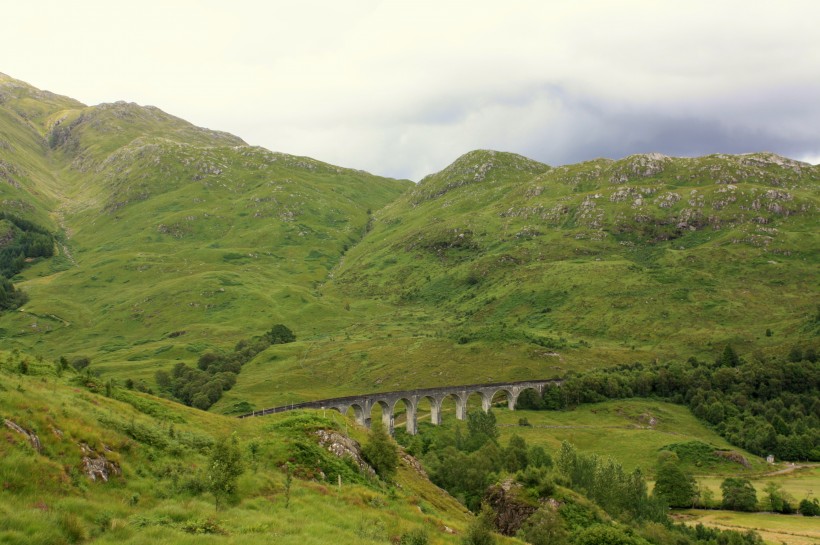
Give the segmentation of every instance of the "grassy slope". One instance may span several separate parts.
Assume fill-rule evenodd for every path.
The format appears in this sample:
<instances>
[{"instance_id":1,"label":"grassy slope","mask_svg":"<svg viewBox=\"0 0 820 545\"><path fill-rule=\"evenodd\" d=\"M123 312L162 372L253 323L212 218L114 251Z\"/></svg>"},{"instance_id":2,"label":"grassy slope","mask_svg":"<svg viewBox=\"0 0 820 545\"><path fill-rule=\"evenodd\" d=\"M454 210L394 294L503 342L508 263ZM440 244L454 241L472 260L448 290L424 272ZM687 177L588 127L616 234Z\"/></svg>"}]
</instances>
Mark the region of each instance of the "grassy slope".
<instances>
[{"instance_id":1,"label":"grassy slope","mask_svg":"<svg viewBox=\"0 0 820 545\"><path fill-rule=\"evenodd\" d=\"M809 338L806 324L816 312L817 229L816 224L818 168L765 154L678 159L650 155L552 168L513 154L472 151L417 186L247 146L234 136L198 128L158 110L124 103L90 107L4 79L1 132L14 149L0 151L13 164L31 164L30 189L14 189L33 216L63 232L60 256L28 268L19 284L33 296L24 311L0 316L7 343L48 356L91 355L96 368L120 378L147 378L178 361L190 362L210 347L229 349L237 340L261 333L279 321L294 329L300 342L268 350L246 367L235 389L214 408L226 412L239 400L259 407L357 392L472 382L560 376L569 371L623 362L694 355L711 358L728 341L741 351L778 349Z\"/></svg>"},{"instance_id":2,"label":"grassy slope","mask_svg":"<svg viewBox=\"0 0 820 545\"><path fill-rule=\"evenodd\" d=\"M810 323L817 310L816 277L819 251L816 224L819 168L766 154L678 159L638 155L618 161L600 160L554 169L512 154L479 151L468 154L376 213L372 231L349 252L322 291L326 298L347 301L352 324L334 334L319 335L302 344L260 356L221 406L243 399L259 407L350 392L561 375L568 371L631 361L695 356L711 358L728 342L741 351L785 349L794 343L811 342Z\"/></svg>"},{"instance_id":3,"label":"grassy slope","mask_svg":"<svg viewBox=\"0 0 820 545\"><path fill-rule=\"evenodd\" d=\"M531 411L499 412L499 422L502 426L502 436L515 433L535 444L540 444L555 451L564 439L581 449L617 459L629 470L639 466L646 471L651 471L661 449L669 444L698 441L711 445L716 449L737 450L716 433L705 426L693 416L687 408L669 403L641 400L625 400L585 405L571 411ZM750 474L765 470L765 462L745 451L741 453L753 464L748 470L735 463L717 464L710 467L692 466L688 468L698 474L715 471L721 474ZM526 417L533 427L516 426L520 417ZM649 424L651 418L656 420L655 424Z\"/></svg>"},{"instance_id":4,"label":"grassy slope","mask_svg":"<svg viewBox=\"0 0 820 545\"><path fill-rule=\"evenodd\" d=\"M743 347L764 345L759 340L768 324L781 335L796 334L816 301L804 301L812 288L818 249L815 217L820 169L762 154L746 157L713 156L697 159L662 159L637 155L617 162L598 161L554 169L535 167L510 154L472 152L441 172L428 178L381 213L372 235L351 253L338 277L340 285L358 293L391 296L398 302L443 310L455 318L460 333L482 338L495 334L502 339L524 334L564 337L570 342L587 341L592 347L581 352L587 359L605 351L613 358L635 358L618 354L635 349L641 354L668 356L681 352L700 354L706 345L732 341Z\"/></svg>"},{"instance_id":5,"label":"grassy slope","mask_svg":"<svg viewBox=\"0 0 820 545\"><path fill-rule=\"evenodd\" d=\"M228 347L238 340L267 330L273 323L286 322L302 337L319 330L334 330L347 321L333 314L338 304L324 301L317 289L347 249L363 237L370 210L380 208L407 188L411 182L390 180L312 160L249 147L236 137L196 127L153 108L121 103L88 107L66 100L52 105L36 117L20 109L43 93L6 77L0 84L6 98L0 108L0 135L13 144L8 164L32 163L30 186L0 190L18 197L34 218L61 233L60 256L32 266L24 274L19 285L32 296L23 312L2 315L0 325L10 343L51 357L76 354L91 355L102 370L121 376L153 376L154 369L192 358L209 346ZM36 198L50 188L49 199Z\"/></svg>"},{"instance_id":6,"label":"grassy slope","mask_svg":"<svg viewBox=\"0 0 820 545\"><path fill-rule=\"evenodd\" d=\"M72 542L82 536L94 543L270 543L325 543L329 534L338 543L362 543L374 528L380 542L420 526L430 531L431 543L458 543L458 535L445 533L445 526L462 531L470 518L456 502L402 463L393 492L385 486L344 483L340 492L335 483L298 479L293 480L290 508L284 508L284 475L280 466L289 457L288 445L307 437L298 414L241 421L190 409L148 396L117 392L114 396L132 400L126 403L70 386L52 374L51 367L31 361L31 376L12 375L9 362L0 366L0 416L37 433L43 445L42 454L35 454L23 436L3 426L0 447L0 540L4 543L51 544ZM206 450L192 447L192 443L207 441L235 432L245 453L247 468L240 480L241 503L216 513L210 494L192 495L180 484L207 466ZM123 474L107 483L94 483L81 473L80 443L85 443L120 464ZM318 414L302 413L313 426L346 428L354 438L364 441L364 432L351 423L342 423L340 416L324 419ZM192 535L184 530L185 524L195 525L211 519L228 535ZM247 446L252 439L261 445L255 469L248 463ZM136 439L127 429L140 429L143 435ZM172 468L179 468L177 485L172 477ZM0 361L7 361L11 356L0 353ZM168 434L173 425L175 440Z\"/></svg>"},{"instance_id":7,"label":"grassy slope","mask_svg":"<svg viewBox=\"0 0 820 545\"><path fill-rule=\"evenodd\" d=\"M330 534L340 543L365 543L372 529L383 539L417 527L426 527L434 543L458 543L458 536L445 533L445 526L462 532L468 517L457 503L402 464L395 493L379 486L345 483L340 492L333 483L296 479L292 489L290 509L284 507L284 476L280 466L290 455L288 445L306 437L304 423L346 430L354 439L365 441L363 431L334 413L299 412L241 421L190 409L146 395L115 391L116 400L66 384L74 375L56 378L50 365L29 358L31 377L11 372L20 357L0 352L3 394L0 398L0 415L36 432L43 443L42 454L35 454L23 436L4 428L0 450L0 514L0 539L10 543L69 543L75 534L97 543L141 543L148 539L162 543L267 543L274 537L277 543L323 543ZM504 445L514 432L554 453L561 440L570 440L582 450L613 456L629 468L650 464L660 448L672 442L699 440L723 449L730 446L696 420L686 409L666 403L638 400L624 400L591 405L573 411L548 412L496 410ZM209 494L193 495L175 482L168 468L180 468L180 483L206 466L206 451L190 445L236 432L249 466L240 480L241 503L216 513ZM801 518L753 516L750 520L719 519L728 515L710 512L708 522L766 529L768 538L797 534L813 535ZM79 473L82 442L121 464L123 475L106 484L93 483ZM201 527L206 520L215 523L226 535L191 535L184 526ZM795 475L752 479L761 490L764 481L794 479L798 486L808 486L804 478ZM255 469L248 461L247 446L252 439L261 445ZM761 461L745 453L753 462L753 468L739 473L752 476L766 469ZM738 475L738 465L726 464L709 470ZM457 424L451 410L445 411L443 432ZM533 427L518 427L516 422L525 416ZM811 543L794 535L788 543ZM648 415L657 418L655 426L647 426ZM139 429L144 436L136 438L128 429ZM796 490L787 485L785 489L797 497ZM177 440L169 439L171 425Z\"/></svg>"},{"instance_id":8,"label":"grassy slope","mask_svg":"<svg viewBox=\"0 0 820 545\"><path fill-rule=\"evenodd\" d=\"M0 202L3 210L36 222L51 229L56 229L56 224L49 212L59 204L61 184L52 170L53 166L48 157L45 124L48 118L56 112L72 108L83 108L82 104L72 99L36 89L24 83L0 74Z\"/></svg>"}]
</instances>

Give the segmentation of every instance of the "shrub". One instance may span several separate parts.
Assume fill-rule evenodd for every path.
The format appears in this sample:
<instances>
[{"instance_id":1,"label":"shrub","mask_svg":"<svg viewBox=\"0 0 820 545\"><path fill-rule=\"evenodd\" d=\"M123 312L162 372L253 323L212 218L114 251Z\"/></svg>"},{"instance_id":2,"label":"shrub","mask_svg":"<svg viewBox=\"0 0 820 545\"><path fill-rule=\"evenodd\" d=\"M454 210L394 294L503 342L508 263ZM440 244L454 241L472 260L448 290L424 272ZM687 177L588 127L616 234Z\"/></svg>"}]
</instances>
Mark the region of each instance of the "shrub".
<instances>
[{"instance_id":1,"label":"shrub","mask_svg":"<svg viewBox=\"0 0 820 545\"><path fill-rule=\"evenodd\" d=\"M642 538L635 536L631 536L619 528L601 524L597 524L587 528L575 535L574 545L650 545L647 541Z\"/></svg>"},{"instance_id":2,"label":"shrub","mask_svg":"<svg viewBox=\"0 0 820 545\"><path fill-rule=\"evenodd\" d=\"M384 541L387 537L387 531L385 523L381 519L368 517L362 517L359 521L356 532L358 536L363 539L375 541Z\"/></svg>"},{"instance_id":3,"label":"shrub","mask_svg":"<svg viewBox=\"0 0 820 545\"><path fill-rule=\"evenodd\" d=\"M103 533L111 529L112 523L112 517L110 513L106 511L97 514L94 518L94 522L99 530L99 531Z\"/></svg>"},{"instance_id":4,"label":"shrub","mask_svg":"<svg viewBox=\"0 0 820 545\"><path fill-rule=\"evenodd\" d=\"M483 506L480 513L471 523L462 539L462 545L493 545L497 542L492 532L493 526L493 520L494 516L492 510L487 506Z\"/></svg>"},{"instance_id":5,"label":"shrub","mask_svg":"<svg viewBox=\"0 0 820 545\"><path fill-rule=\"evenodd\" d=\"M562 545L568 542L568 534L564 526L563 520L557 511L550 507L542 507L526 520L518 534L518 535L528 543L535 545Z\"/></svg>"},{"instance_id":6,"label":"shrub","mask_svg":"<svg viewBox=\"0 0 820 545\"><path fill-rule=\"evenodd\" d=\"M283 344L293 342L296 340L294 333L286 326L282 324L277 324L272 327L270 331L265 334L271 344Z\"/></svg>"},{"instance_id":7,"label":"shrub","mask_svg":"<svg viewBox=\"0 0 820 545\"><path fill-rule=\"evenodd\" d=\"M83 541L87 538L87 533L79 518L75 514L67 513L61 517L59 525L69 543L78 543Z\"/></svg>"},{"instance_id":8,"label":"shrub","mask_svg":"<svg viewBox=\"0 0 820 545\"><path fill-rule=\"evenodd\" d=\"M425 528L417 528L402 534L399 540L399 545L427 545L429 541L429 537Z\"/></svg>"},{"instance_id":9,"label":"shrub","mask_svg":"<svg viewBox=\"0 0 820 545\"><path fill-rule=\"evenodd\" d=\"M88 367L91 363L90 358L86 357L78 357L71 362L71 366L78 372Z\"/></svg>"},{"instance_id":10,"label":"shrub","mask_svg":"<svg viewBox=\"0 0 820 545\"><path fill-rule=\"evenodd\" d=\"M543 467L528 466L525 470L516 473L516 480L520 483L537 498L546 498L551 496L555 491L555 485L553 481L550 477L547 469Z\"/></svg>"},{"instance_id":11,"label":"shrub","mask_svg":"<svg viewBox=\"0 0 820 545\"><path fill-rule=\"evenodd\" d=\"M202 535L206 534L227 535L227 531L220 526L213 518L210 517L206 519L199 519L186 522L181 526L182 530L188 533Z\"/></svg>"},{"instance_id":12,"label":"shrub","mask_svg":"<svg viewBox=\"0 0 820 545\"><path fill-rule=\"evenodd\" d=\"M820 503L818 503L818 499L815 498L814 500L805 499L801 500L798 510L804 516L820 516Z\"/></svg>"}]
</instances>

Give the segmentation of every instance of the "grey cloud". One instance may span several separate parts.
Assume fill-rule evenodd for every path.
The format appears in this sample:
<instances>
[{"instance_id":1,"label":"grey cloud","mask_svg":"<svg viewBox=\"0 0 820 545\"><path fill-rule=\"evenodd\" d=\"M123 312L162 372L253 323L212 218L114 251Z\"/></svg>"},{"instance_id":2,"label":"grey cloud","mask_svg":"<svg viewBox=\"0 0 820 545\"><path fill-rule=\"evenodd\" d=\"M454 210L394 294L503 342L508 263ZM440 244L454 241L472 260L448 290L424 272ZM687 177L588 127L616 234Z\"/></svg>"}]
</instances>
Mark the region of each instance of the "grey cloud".
<instances>
[{"instance_id":1,"label":"grey cloud","mask_svg":"<svg viewBox=\"0 0 820 545\"><path fill-rule=\"evenodd\" d=\"M602 119L600 127L592 139L570 144L565 150L550 159L559 164L578 162L596 157L619 158L631 154L655 151L674 156L696 156L714 153L746 153L760 151L770 151L791 157L796 157L816 153L820 147L820 134L801 138L785 136L768 128L750 128L735 124L729 124L712 119L685 117L678 118L649 113L626 116L615 116ZM529 148L538 155L537 144Z\"/></svg>"},{"instance_id":2,"label":"grey cloud","mask_svg":"<svg viewBox=\"0 0 820 545\"><path fill-rule=\"evenodd\" d=\"M820 155L820 112L816 99L820 91L810 86L757 90L753 93L738 92L734 97L698 97L683 101L667 101L662 97L648 103L624 104L608 99L604 90L597 96L574 93L555 83L541 85L531 96L517 102L503 97L497 102L526 109L539 98L545 98L557 105L558 114L535 122L535 128L513 141L501 141L491 133L475 147L504 147L552 165L580 162L598 157L619 158L632 154L655 151L674 156L695 156L716 153L742 153L770 151L794 158Z\"/></svg>"}]
</instances>

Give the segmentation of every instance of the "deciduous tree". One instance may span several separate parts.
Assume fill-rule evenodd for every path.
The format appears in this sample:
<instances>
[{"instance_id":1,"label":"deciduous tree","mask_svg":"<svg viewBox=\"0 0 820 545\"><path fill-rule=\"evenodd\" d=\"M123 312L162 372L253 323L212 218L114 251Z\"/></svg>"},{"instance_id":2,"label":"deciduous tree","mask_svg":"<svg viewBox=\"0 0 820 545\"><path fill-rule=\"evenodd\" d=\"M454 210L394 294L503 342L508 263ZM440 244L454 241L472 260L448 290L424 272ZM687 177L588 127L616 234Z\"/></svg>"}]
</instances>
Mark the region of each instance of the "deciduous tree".
<instances>
[{"instance_id":1,"label":"deciduous tree","mask_svg":"<svg viewBox=\"0 0 820 545\"><path fill-rule=\"evenodd\" d=\"M217 511L227 502L231 502L236 499L238 478L243 472L242 456L236 436L232 434L231 438L223 437L212 448L207 471L207 490L213 494Z\"/></svg>"},{"instance_id":2,"label":"deciduous tree","mask_svg":"<svg viewBox=\"0 0 820 545\"><path fill-rule=\"evenodd\" d=\"M756 490L748 479L730 477L724 480L721 485L723 497L722 507L726 509L740 511L755 511L757 504Z\"/></svg>"},{"instance_id":3,"label":"deciduous tree","mask_svg":"<svg viewBox=\"0 0 820 545\"><path fill-rule=\"evenodd\" d=\"M671 507L692 507L697 498L697 492L696 483L693 477L689 474L683 471L678 464L673 461L668 461L663 463L658 467L655 485L653 493L664 500Z\"/></svg>"},{"instance_id":4,"label":"deciduous tree","mask_svg":"<svg viewBox=\"0 0 820 545\"><path fill-rule=\"evenodd\" d=\"M367 444L363 447L362 452L363 456L374 469L379 476L385 479L390 479L395 473L399 462L397 446L388 434L380 420L374 420L372 424Z\"/></svg>"}]
</instances>

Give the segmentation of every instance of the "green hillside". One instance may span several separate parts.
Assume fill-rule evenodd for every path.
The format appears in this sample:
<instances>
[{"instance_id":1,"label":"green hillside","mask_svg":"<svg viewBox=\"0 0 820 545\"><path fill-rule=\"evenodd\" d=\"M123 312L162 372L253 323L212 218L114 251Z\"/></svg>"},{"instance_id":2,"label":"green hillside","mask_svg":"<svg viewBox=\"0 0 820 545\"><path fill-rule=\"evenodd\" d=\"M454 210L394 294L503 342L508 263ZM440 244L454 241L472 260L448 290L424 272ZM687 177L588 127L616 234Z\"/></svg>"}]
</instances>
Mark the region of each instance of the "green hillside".
<instances>
[{"instance_id":1,"label":"green hillside","mask_svg":"<svg viewBox=\"0 0 820 545\"><path fill-rule=\"evenodd\" d=\"M628 543L718 543L722 536L671 529L662 500L648 497L643 476L628 471L653 467L661 450L673 451L683 467L702 475L762 475L765 464L736 445L762 456L775 447L813 459L820 412L815 394L820 302L817 289L820 168L767 153L680 158L651 154L553 167L510 153L476 150L415 184L248 145L233 135L194 126L154 107L122 102L88 106L0 74L0 412L5 438L0 444L0 541L14 543L210 543L324 543L332 533L340 543L399 542L407 532L424 527L433 543L458 543L473 520L456 500L431 484L411 459L403 459L396 480L370 478L318 445L314 431L326 430L364 442L365 432L343 415L303 412L241 421L228 416L277 405L366 392L541 378L566 378L560 394L528 401L558 411L500 412L501 442L488 435L478 451L460 450L453 420L421 429L440 443L429 468L444 483L449 465L468 472L470 508L477 508L488 484L509 478L530 487L529 508L548 500L569 506L544 515L576 543L596 543L596 532L634 536ZM636 502L609 497L545 462L564 440L574 443L581 463L594 453L618 458L617 486L630 486ZM246 462L236 503L217 512L207 484L214 454L233 432ZM513 432L541 450L541 464L520 475L508 464ZM83 469L108 461L114 476L106 483L91 482ZM748 458L751 468L740 470L713 452L731 449ZM411 449L437 444L418 436L407 441ZM287 501L289 462L298 474Z\"/></svg>"},{"instance_id":2,"label":"green hillside","mask_svg":"<svg viewBox=\"0 0 820 545\"><path fill-rule=\"evenodd\" d=\"M456 500L429 482L418 461L401 453L396 474L389 479L369 475L350 455L360 453L351 439L363 445L372 440L360 426L332 411L299 411L266 417L240 420L184 407L169 401L124 389L89 373L60 368L24 354L0 351L0 413L3 423L0 456L0 542L12 544L129 543L327 543L329 535L338 543L409 543L430 544L461 543L477 523ZM677 407L666 404L629 401L599 405L576 413L540 418L538 413L497 411L505 423L514 414L525 414L537 422L526 437L529 444L544 445L556 457L555 436L541 422L567 423L578 428L624 428L623 435L609 454L627 456L629 473L636 460L629 457L630 443L637 440L648 457L667 439L720 440ZM539 470L501 476L538 486L558 501L556 521L564 544L570 535L583 543L599 543L593 536L600 532L615 535L625 544L672 543L735 543L761 545L751 537L690 533L641 517L634 519L601 507L565 485L555 486L556 471ZM222 449L237 455L235 483L217 504L214 483L220 473ZM540 501L513 486L509 509L523 509L524 517L536 510ZM454 416L447 413L443 428L424 426L423 435L435 431L441 438L453 431ZM648 411L661 420L654 429L635 426ZM500 445L512 444L509 424L503 423ZM500 545L524 542L497 534L495 543ZM660 513L641 515L666 520L665 506ZM486 446L486 453L501 453L495 443ZM562 428L559 438L574 432ZM658 438L637 439L640 434ZM600 441L583 449L600 447Z\"/></svg>"},{"instance_id":3,"label":"green hillside","mask_svg":"<svg viewBox=\"0 0 820 545\"><path fill-rule=\"evenodd\" d=\"M346 256L322 292L368 312L341 332L277 354L275 363L261 359L242 379L231 396L262 404L308 399L299 389L307 380L322 385L322 394L563 375L570 371L629 362L691 357L713 358L728 342L742 353L784 351L793 345L811 345L816 337L818 244L817 215L820 168L768 154L677 159L656 155L634 156L619 161L599 160L554 169L513 154L478 151L469 153L374 214L373 229ZM263 384L272 368L279 373L276 382ZM347 376L348 388L330 377Z\"/></svg>"},{"instance_id":4,"label":"green hillside","mask_svg":"<svg viewBox=\"0 0 820 545\"><path fill-rule=\"evenodd\" d=\"M411 184L250 146L233 136L200 128L153 108L121 103L89 107L40 91L4 76L0 81L1 159L12 182L0 185L4 212L19 210L20 215L50 229L57 239L58 256L33 263L14 281L31 299L20 311L0 316L0 328L10 347L26 347L48 357L83 355L110 366L100 368L117 374L153 376L155 365L192 358L208 346L227 347L274 322L289 322L300 334L317 327L335 328L334 305L324 302L316 289L349 248L363 236L371 213L402 193Z\"/></svg>"},{"instance_id":5,"label":"green hillside","mask_svg":"<svg viewBox=\"0 0 820 545\"><path fill-rule=\"evenodd\" d=\"M297 343L267 349L243 370L237 385L215 408L225 412L241 401L256 407L366 391L553 376L620 363L693 356L711 358L729 342L742 354L810 344L816 333L817 214L820 168L769 154L682 159L650 154L553 168L511 153L473 151L416 185L245 145L234 136L193 126L158 109L123 102L89 107L2 75L0 85L0 198L3 209L52 233L56 256L31 259L12 281L29 299L18 311L0 315L5 346L31 350L48 358L91 357L97 369L116 377L153 381L154 373L180 362L192 363L207 350L230 351L236 342L260 334L279 322L296 332Z\"/></svg>"},{"instance_id":6,"label":"green hillside","mask_svg":"<svg viewBox=\"0 0 820 545\"><path fill-rule=\"evenodd\" d=\"M635 358L620 352L633 350L653 356L703 353L712 344L731 342L744 348L760 347L799 337L816 308L815 286L818 249L816 222L820 169L769 154L676 159L655 155L634 156L618 161L600 160L553 169L513 155L491 152L471 152L440 173L430 176L379 214L372 234L351 253L338 277L339 287L359 294L390 297L398 303L442 310L457 320L452 336L480 340L495 336L498 340L540 339L557 349L588 348L586 357ZM771 339L761 340L767 326L778 333Z\"/></svg>"},{"instance_id":7,"label":"green hillside","mask_svg":"<svg viewBox=\"0 0 820 545\"><path fill-rule=\"evenodd\" d=\"M68 369L58 378L52 367L28 357L0 352L0 541L5 544L48 545L76 543L267 543L322 544L331 535L337 544L384 543L415 531L427 533L430 543L458 543L470 519L465 509L416 471L407 461L401 462L394 484L366 475L343 457L336 457L320 445L316 430L325 430L366 443L365 432L337 414L292 413L272 418L239 421L122 389L92 391L99 386ZM219 441L235 436L242 459L242 472L238 480L237 499L217 510L208 484L213 450ZM25 375L16 372L19 361L31 361ZM290 462L293 478L289 486L286 467Z\"/></svg>"}]
</instances>

